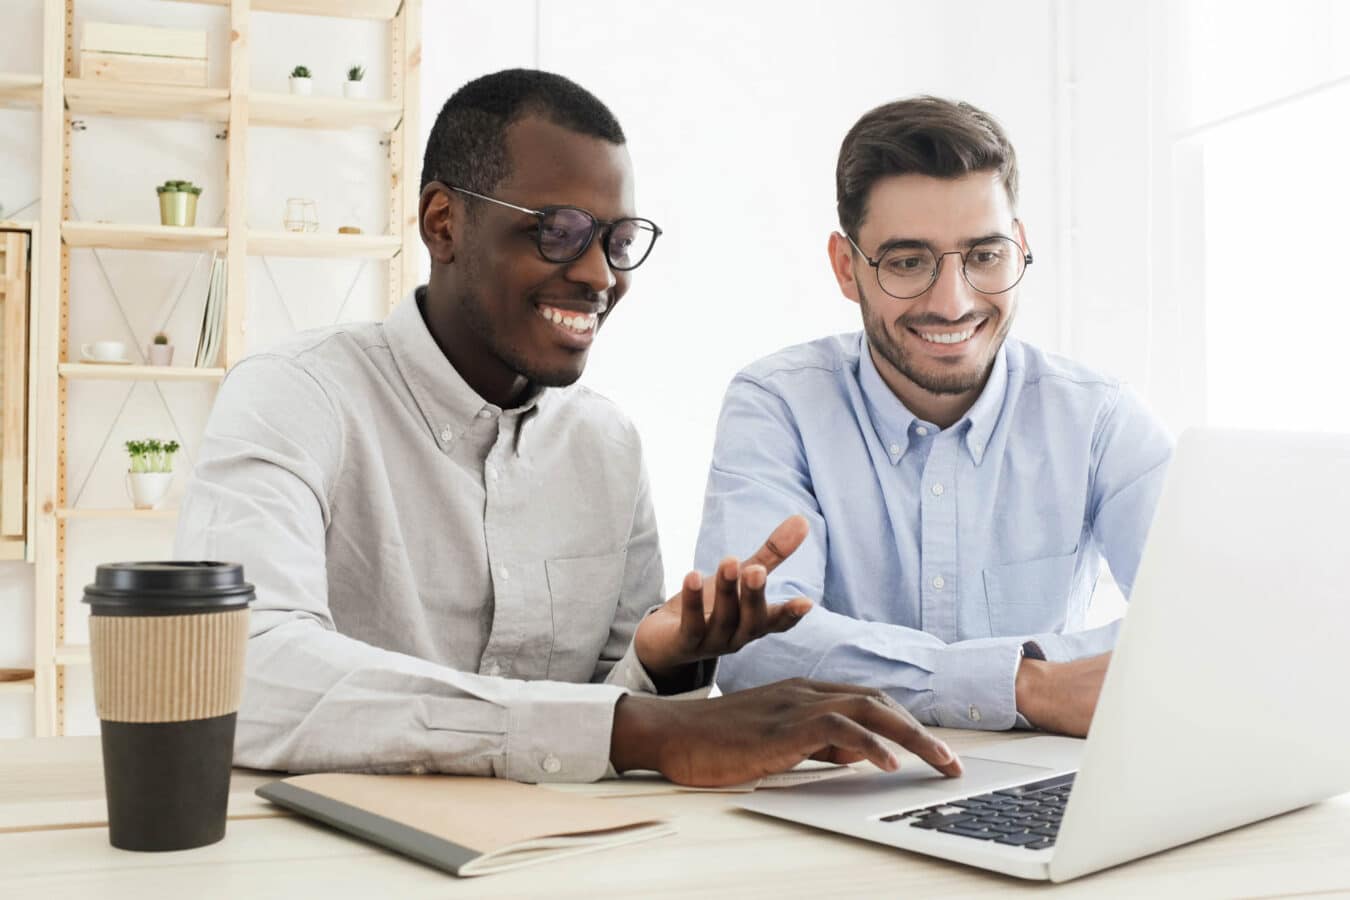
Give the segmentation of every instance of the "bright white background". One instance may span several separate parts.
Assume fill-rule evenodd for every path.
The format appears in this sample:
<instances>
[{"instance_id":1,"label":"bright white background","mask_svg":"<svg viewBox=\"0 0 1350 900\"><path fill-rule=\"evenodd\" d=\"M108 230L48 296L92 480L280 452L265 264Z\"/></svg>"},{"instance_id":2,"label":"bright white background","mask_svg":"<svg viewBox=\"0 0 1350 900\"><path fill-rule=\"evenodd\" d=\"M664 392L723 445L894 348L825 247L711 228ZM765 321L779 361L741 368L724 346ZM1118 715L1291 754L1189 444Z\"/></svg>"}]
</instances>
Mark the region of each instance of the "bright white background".
<instances>
[{"instance_id":1,"label":"bright white background","mask_svg":"<svg viewBox=\"0 0 1350 900\"><path fill-rule=\"evenodd\" d=\"M667 231L597 343L584 381L620 403L644 436L672 587L692 555L718 404L726 383L741 365L787 344L858 327L856 308L838 296L825 262L825 237L834 226L833 171L839 140L857 117L877 103L918 92L968 99L1005 123L1021 158L1024 219L1037 260L1024 283L1019 336L1131 380L1175 430L1197 423L1350 430L1350 407L1338 398L1350 286L1343 267L1349 194L1343 161L1350 134L1350 3L1314 0L1270 4L1213 0L1111 4L1047 0L930 3L862 0L800 5L790 14L771 2L500 0L492 4L425 0L422 134L446 96L470 77L508 66L536 66L567 74L605 99L626 128L637 173L639 209ZM141 182L191 176L208 185L203 212L218 215L224 157L202 125L129 126L102 119L97 142L77 139L74 196L83 215L152 221ZM379 208L369 137L329 137L305 150L255 129L250 186L252 220L272 224L286 195L316 196L324 224ZM270 259L253 263L254 341L378 310L382 270ZM109 281L127 309L132 331L142 344L184 290L183 323L199 312L191 258L104 253L105 280L94 260L76 258L81 335L126 328L109 308ZM316 20L266 16L253 83L278 88L300 46L310 67L332 75L360 58L383 68L381 33L358 23L327 23L316 41ZM88 437L72 443L71 479L89 477L85 502L115 502L120 457L97 446L121 392L79 400ZM36 115L0 111L0 204L11 210L37 197ZM0 566L0 667L31 660L32 570L21 563ZM216 58L223 53L220 12L150 0L78 0L91 18L213 28ZM37 71L37 0L3 0L0 56L7 71ZM101 559L167 550L163 528L113 540L94 532L71 534L83 551L70 579L73 598ZM210 395L185 393L165 398L184 432L199 429ZM168 425L154 393L128 400L129 433ZM29 734L30 701L0 696L0 736ZM72 732L97 727L88 709L72 713Z\"/></svg>"}]
</instances>

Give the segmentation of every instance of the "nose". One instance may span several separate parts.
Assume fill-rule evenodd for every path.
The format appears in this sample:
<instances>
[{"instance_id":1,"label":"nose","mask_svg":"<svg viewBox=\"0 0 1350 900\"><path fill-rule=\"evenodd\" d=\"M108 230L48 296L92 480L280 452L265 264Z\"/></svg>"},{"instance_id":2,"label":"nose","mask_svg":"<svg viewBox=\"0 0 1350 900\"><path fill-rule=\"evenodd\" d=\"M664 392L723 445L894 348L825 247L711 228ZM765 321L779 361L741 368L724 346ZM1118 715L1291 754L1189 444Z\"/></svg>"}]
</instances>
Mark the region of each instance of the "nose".
<instances>
[{"instance_id":1,"label":"nose","mask_svg":"<svg viewBox=\"0 0 1350 900\"><path fill-rule=\"evenodd\" d=\"M604 247L603 235L597 234L583 254L567 266L566 275L568 280L586 285L591 293L602 294L611 290L616 285L616 277L608 262Z\"/></svg>"},{"instance_id":2,"label":"nose","mask_svg":"<svg viewBox=\"0 0 1350 900\"><path fill-rule=\"evenodd\" d=\"M964 277L962 270L962 255L958 252L952 251L939 257L937 278L922 299L927 312L951 321L959 320L975 308L975 293Z\"/></svg>"}]
</instances>

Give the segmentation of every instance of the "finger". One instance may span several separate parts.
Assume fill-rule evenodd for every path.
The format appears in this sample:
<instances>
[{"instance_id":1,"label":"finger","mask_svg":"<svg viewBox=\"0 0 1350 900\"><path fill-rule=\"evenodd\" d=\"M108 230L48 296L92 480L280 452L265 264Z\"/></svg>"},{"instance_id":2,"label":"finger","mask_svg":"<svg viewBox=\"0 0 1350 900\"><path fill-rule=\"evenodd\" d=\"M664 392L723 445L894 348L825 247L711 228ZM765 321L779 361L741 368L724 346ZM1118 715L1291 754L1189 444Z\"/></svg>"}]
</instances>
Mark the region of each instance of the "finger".
<instances>
[{"instance_id":1,"label":"finger","mask_svg":"<svg viewBox=\"0 0 1350 900\"><path fill-rule=\"evenodd\" d=\"M733 636L731 650L737 649L766 633L764 625L769 615L765 599L766 571L762 565L748 565L741 568L738 596L739 618L738 626Z\"/></svg>"},{"instance_id":2,"label":"finger","mask_svg":"<svg viewBox=\"0 0 1350 900\"><path fill-rule=\"evenodd\" d=\"M768 607L759 635L784 632L795 626L813 607L812 602L804 597L797 597L785 602Z\"/></svg>"},{"instance_id":3,"label":"finger","mask_svg":"<svg viewBox=\"0 0 1350 900\"><path fill-rule=\"evenodd\" d=\"M846 697L840 697L830 705L834 710L846 716L868 730L893 741L918 756L934 768L951 777L959 776L963 771L960 761L950 748L926 729L903 707L880 692L870 691L868 695L853 693Z\"/></svg>"},{"instance_id":4,"label":"finger","mask_svg":"<svg viewBox=\"0 0 1350 900\"><path fill-rule=\"evenodd\" d=\"M737 594L737 584L740 572L740 563L733 557L727 557L718 566L714 588L715 600L713 610L707 624L705 639L705 645L720 653L722 648L729 644L738 626L739 614Z\"/></svg>"},{"instance_id":5,"label":"finger","mask_svg":"<svg viewBox=\"0 0 1350 900\"><path fill-rule=\"evenodd\" d=\"M767 572L771 572L798 548L805 539L809 531L809 524L802 515L794 515L785 520L777 526L761 548L745 560L745 565L762 565Z\"/></svg>"},{"instance_id":6,"label":"finger","mask_svg":"<svg viewBox=\"0 0 1350 900\"><path fill-rule=\"evenodd\" d=\"M823 755L826 759L851 758L855 761L866 759L884 771L893 772L900 768L900 760L877 735L847 716L837 713L828 713L809 720L806 738L813 746L810 752L813 757Z\"/></svg>"},{"instance_id":7,"label":"finger","mask_svg":"<svg viewBox=\"0 0 1350 900\"><path fill-rule=\"evenodd\" d=\"M698 647L704 639L706 628L703 600L703 580L700 572L692 571L685 576L682 585L680 600L681 614L679 628L680 639L686 647L693 648Z\"/></svg>"}]
</instances>

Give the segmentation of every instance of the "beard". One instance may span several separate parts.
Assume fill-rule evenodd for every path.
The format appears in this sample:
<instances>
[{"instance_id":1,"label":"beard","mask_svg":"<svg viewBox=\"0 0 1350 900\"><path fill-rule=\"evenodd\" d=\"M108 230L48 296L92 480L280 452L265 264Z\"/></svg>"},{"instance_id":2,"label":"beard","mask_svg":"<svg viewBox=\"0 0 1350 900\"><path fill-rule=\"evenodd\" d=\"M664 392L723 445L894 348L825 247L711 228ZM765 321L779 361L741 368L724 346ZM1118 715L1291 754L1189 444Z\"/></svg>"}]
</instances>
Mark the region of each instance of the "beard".
<instances>
[{"instance_id":1,"label":"beard","mask_svg":"<svg viewBox=\"0 0 1350 900\"><path fill-rule=\"evenodd\" d=\"M948 368L940 364L932 368L924 369L907 354L901 343L892 336L883 317L870 302L859 283L858 288L863 315L865 333L870 347L890 364L895 370L924 391L936 395L962 395L976 390L982 387L991 371L998 351L1003 344L1012 324L1012 314L1004 317L995 312L989 318L998 318L997 331L989 342L986 358L974 361L961 368ZM979 316L970 316L945 325L976 323ZM899 327L907 327L903 317Z\"/></svg>"}]
</instances>

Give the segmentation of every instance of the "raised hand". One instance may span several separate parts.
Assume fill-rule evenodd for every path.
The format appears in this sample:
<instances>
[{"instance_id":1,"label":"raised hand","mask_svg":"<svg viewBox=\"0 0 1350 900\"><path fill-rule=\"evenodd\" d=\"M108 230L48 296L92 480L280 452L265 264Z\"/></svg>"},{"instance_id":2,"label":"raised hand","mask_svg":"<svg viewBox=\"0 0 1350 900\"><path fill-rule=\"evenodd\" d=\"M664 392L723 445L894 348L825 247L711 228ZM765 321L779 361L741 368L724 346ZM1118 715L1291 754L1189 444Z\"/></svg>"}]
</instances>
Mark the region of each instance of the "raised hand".
<instances>
[{"instance_id":1,"label":"raised hand","mask_svg":"<svg viewBox=\"0 0 1350 900\"><path fill-rule=\"evenodd\" d=\"M686 575L681 592L641 621L635 636L637 656L655 681L675 680L681 667L736 651L758 637L792 628L813 606L808 599L800 597L770 607L764 598L767 575L802 544L810 527L802 516L792 516L778 526L758 551L742 563L729 556L720 563L712 581L693 571Z\"/></svg>"}]
</instances>

